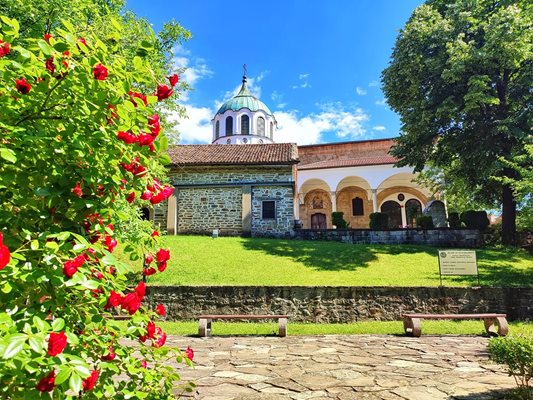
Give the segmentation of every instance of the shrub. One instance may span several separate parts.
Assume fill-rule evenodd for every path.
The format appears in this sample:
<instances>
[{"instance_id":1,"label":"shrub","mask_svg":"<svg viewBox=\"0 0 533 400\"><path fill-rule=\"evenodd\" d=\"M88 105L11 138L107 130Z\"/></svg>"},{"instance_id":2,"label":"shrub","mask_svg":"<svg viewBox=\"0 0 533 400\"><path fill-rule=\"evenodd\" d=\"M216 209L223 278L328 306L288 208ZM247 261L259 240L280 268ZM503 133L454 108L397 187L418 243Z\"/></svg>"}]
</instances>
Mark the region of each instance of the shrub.
<instances>
[{"instance_id":1,"label":"shrub","mask_svg":"<svg viewBox=\"0 0 533 400\"><path fill-rule=\"evenodd\" d=\"M369 228L375 230L380 230L387 229L388 227L388 222L389 218L387 214L379 212L374 212L376 213L371 213L369 217L370 219Z\"/></svg>"},{"instance_id":2,"label":"shrub","mask_svg":"<svg viewBox=\"0 0 533 400\"><path fill-rule=\"evenodd\" d=\"M344 229L348 228L349 224L345 221L343 217L344 213L342 212L332 212L332 224L336 226L339 229Z\"/></svg>"},{"instance_id":3,"label":"shrub","mask_svg":"<svg viewBox=\"0 0 533 400\"><path fill-rule=\"evenodd\" d=\"M467 228L472 229L478 229L483 231L487 229L490 224L486 211L481 211L469 210L462 213L460 218L461 222L465 224Z\"/></svg>"},{"instance_id":4,"label":"shrub","mask_svg":"<svg viewBox=\"0 0 533 400\"><path fill-rule=\"evenodd\" d=\"M448 214L448 219L449 227L453 229L460 229L462 225L461 222L460 218L459 213L455 212L452 212Z\"/></svg>"},{"instance_id":5,"label":"shrub","mask_svg":"<svg viewBox=\"0 0 533 400\"><path fill-rule=\"evenodd\" d=\"M425 229L433 229L434 225L432 217L428 215L424 215L416 218L416 224L418 228Z\"/></svg>"},{"instance_id":6,"label":"shrub","mask_svg":"<svg viewBox=\"0 0 533 400\"><path fill-rule=\"evenodd\" d=\"M529 382L533 376L533 336L526 336L520 335L515 336L492 338L489 343L488 350L489 350L491 359L500 364L506 364L510 376L513 376L519 388L519 393L526 399L530 399L533 394L533 388L529 386Z\"/></svg>"}]
</instances>

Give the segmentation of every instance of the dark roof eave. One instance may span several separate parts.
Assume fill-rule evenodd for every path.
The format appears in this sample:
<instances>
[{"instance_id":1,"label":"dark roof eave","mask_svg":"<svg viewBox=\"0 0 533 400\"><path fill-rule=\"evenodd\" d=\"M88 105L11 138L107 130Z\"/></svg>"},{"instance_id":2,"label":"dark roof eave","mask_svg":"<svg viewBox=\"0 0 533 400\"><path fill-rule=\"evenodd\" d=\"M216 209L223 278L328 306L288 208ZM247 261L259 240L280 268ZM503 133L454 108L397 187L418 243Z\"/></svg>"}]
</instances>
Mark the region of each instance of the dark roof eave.
<instances>
[{"instance_id":1,"label":"dark roof eave","mask_svg":"<svg viewBox=\"0 0 533 400\"><path fill-rule=\"evenodd\" d=\"M306 164L297 169L301 170L310 170L323 169L344 168L360 167L364 166L383 165L394 165L398 162L390 163L392 162L383 162L379 163L372 163L364 164L352 165L334 166L314 167L312 167L306 168Z\"/></svg>"},{"instance_id":2,"label":"dark roof eave","mask_svg":"<svg viewBox=\"0 0 533 400\"><path fill-rule=\"evenodd\" d=\"M271 166L275 165L284 166L298 164L301 160L293 160L286 162L218 162L186 163L174 163L172 162L166 165L172 168L172 166L176 167L197 166L230 166L235 165L233 166L246 165L271 165Z\"/></svg>"}]
</instances>

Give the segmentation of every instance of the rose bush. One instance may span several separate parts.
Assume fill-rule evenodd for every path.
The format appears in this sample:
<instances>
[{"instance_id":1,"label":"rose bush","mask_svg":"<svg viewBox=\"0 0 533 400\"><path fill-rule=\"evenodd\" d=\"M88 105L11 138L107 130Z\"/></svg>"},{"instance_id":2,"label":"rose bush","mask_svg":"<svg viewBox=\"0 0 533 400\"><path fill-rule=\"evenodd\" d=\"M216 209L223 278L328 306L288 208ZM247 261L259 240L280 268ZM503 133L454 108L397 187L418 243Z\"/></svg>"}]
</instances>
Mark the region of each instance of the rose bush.
<instances>
[{"instance_id":1,"label":"rose bush","mask_svg":"<svg viewBox=\"0 0 533 400\"><path fill-rule=\"evenodd\" d=\"M157 102L177 94L177 76L171 75L170 87L154 78L148 58L155 42L143 41L132 63L128 63L118 47L88 31L81 39L70 21L63 21L63 27L37 38L19 39L19 23L2 15L0 24L0 206L0 399L73 398L128 398L151 399L173 398L176 392L190 390L195 385L178 383L179 377L175 369L164 364L170 358L190 365L193 352L181 353L165 347L166 335L154 320L165 310L147 311L142 305L146 288L143 282L129 282L124 275L133 269L112 255L120 239L114 228L125 224L139 206L159 203L172 194L172 188L164 182L167 143L154 108ZM171 255L161 247L157 231L143 229L135 234L135 243L124 243L125 252L134 256L155 254L153 273L162 273ZM120 42L122 30L120 23L112 19L106 35ZM125 329L114 321L113 314L132 315Z\"/></svg>"}]
</instances>

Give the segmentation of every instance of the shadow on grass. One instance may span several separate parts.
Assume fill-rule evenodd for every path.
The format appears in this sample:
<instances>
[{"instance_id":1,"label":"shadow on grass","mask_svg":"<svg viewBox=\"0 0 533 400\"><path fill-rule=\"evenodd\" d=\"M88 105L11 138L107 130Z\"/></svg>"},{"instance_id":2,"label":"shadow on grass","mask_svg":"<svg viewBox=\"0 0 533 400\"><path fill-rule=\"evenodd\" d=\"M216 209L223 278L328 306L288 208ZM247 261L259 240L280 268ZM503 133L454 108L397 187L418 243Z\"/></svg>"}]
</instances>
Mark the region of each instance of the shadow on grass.
<instances>
[{"instance_id":1,"label":"shadow on grass","mask_svg":"<svg viewBox=\"0 0 533 400\"><path fill-rule=\"evenodd\" d=\"M363 267L368 267L371 262L378 259L377 254L397 255L402 254L416 254L425 253L433 256L437 256L437 249L423 246L403 245L365 245L359 244L355 245L335 242L267 239L258 238L252 238L243 240L243 247L247 250L260 251L266 254L281 257L289 258L306 266L318 270L332 271L353 270Z\"/></svg>"},{"instance_id":2,"label":"shadow on grass","mask_svg":"<svg viewBox=\"0 0 533 400\"><path fill-rule=\"evenodd\" d=\"M464 395L453 395L447 398L450 400L479 400L483 399L500 400L528 400L532 399L533 391L528 394L524 392L520 393L517 389L500 389L479 393L475 393Z\"/></svg>"}]
</instances>

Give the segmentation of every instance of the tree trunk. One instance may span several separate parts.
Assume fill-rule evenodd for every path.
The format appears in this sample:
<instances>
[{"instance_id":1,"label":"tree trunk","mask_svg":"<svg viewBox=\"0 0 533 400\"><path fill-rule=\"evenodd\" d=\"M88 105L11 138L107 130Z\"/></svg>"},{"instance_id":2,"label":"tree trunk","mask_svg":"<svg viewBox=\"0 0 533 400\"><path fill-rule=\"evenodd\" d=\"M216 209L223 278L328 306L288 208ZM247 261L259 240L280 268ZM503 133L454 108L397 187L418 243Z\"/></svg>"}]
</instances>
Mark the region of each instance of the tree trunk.
<instances>
[{"instance_id":1,"label":"tree trunk","mask_svg":"<svg viewBox=\"0 0 533 400\"><path fill-rule=\"evenodd\" d=\"M505 245L515 245L516 233L516 202L513 191L512 187L508 185L503 185L502 199L502 243Z\"/></svg>"}]
</instances>

